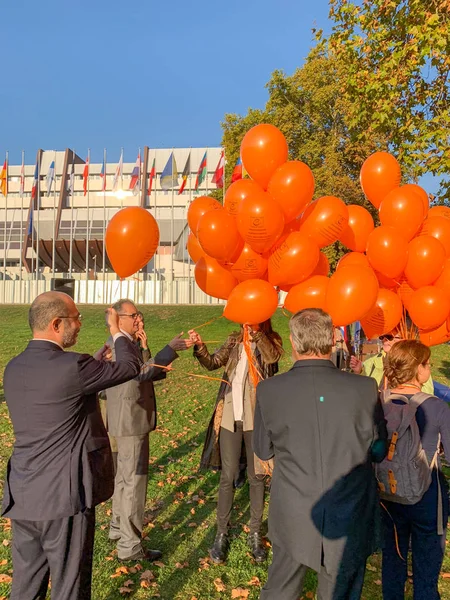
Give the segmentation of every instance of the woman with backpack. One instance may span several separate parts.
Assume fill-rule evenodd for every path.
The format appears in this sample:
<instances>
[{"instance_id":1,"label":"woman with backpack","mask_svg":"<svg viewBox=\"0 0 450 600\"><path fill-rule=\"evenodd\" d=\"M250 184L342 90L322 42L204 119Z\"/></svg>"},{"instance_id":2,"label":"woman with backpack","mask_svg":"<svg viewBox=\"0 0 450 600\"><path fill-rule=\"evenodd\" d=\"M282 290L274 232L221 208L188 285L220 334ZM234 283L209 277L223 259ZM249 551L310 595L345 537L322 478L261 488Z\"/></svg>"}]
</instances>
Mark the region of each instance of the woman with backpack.
<instances>
[{"instance_id":1,"label":"woman with backpack","mask_svg":"<svg viewBox=\"0 0 450 600\"><path fill-rule=\"evenodd\" d=\"M409 545L411 540L414 594L414 600L439 600L438 581L444 554L449 506L448 487L440 467L439 452L442 443L446 455L450 457L450 410L446 403L434 396L421 392L423 384L430 377L430 349L417 340L403 340L393 345L388 354L385 368L388 390L384 394L384 409L390 441L388 454L384 461L376 466L383 507L384 538L382 568L383 600L403 600L408 571L407 562Z\"/></svg>"}]
</instances>

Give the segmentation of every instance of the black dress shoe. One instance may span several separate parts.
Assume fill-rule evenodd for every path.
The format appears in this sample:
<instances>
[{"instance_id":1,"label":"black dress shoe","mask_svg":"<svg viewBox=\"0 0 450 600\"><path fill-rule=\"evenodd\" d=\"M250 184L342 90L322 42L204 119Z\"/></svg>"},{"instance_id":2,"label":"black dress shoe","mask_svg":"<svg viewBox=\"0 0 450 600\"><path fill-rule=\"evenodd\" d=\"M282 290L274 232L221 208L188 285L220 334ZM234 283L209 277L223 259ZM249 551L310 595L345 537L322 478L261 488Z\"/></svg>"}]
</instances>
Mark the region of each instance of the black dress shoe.
<instances>
[{"instance_id":1,"label":"black dress shoe","mask_svg":"<svg viewBox=\"0 0 450 600\"><path fill-rule=\"evenodd\" d=\"M209 552L210 559L216 564L222 564L226 559L228 551L229 546L229 542L228 537L226 533L217 534L212 547Z\"/></svg>"},{"instance_id":2,"label":"black dress shoe","mask_svg":"<svg viewBox=\"0 0 450 600\"><path fill-rule=\"evenodd\" d=\"M239 489L243 487L245 483L246 479L246 467L242 468L244 469L239 470L238 474L235 478L233 482L233 486L235 489Z\"/></svg>"},{"instance_id":3,"label":"black dress shoe","mask_svg":"<svg viewBox=\"0 0 450 600\"><path fill-rule=\"evenodd\" d=\"M141 561L153 562L160 559L162 556L162 552L158 550L147 550L141 549L133 555L129 557L123 558L118 557L118 560L122 562Z\"/></svg>"},{"instance_id":4,"label":"black dress shoe","mask_svg":"<svg viewBox=\"0 0 450 600\"><path fill-rule=\"evenodd\" d=\"M248 539L248 544L250 547L253 556L256 562L260 563L265 561L267 557L267 552L262 540L262 536L257 532L249 534Z\"/></svg>"}]
</instances>

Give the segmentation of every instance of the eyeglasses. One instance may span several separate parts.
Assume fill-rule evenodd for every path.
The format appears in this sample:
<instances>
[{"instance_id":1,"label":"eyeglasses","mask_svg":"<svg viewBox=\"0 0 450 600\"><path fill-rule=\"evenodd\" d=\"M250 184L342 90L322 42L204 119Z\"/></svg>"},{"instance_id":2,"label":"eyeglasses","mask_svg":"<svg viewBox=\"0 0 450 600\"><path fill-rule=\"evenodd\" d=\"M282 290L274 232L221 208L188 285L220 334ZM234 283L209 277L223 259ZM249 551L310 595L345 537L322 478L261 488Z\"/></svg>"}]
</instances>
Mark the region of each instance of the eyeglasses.
<instances>
[{"instance_id":1,"label":"eyeglasses","mask_svg":"<svg viewBox=\"0 0 450 600\"><path fill-rule=\"evenodd\" d=\"M134 320L138 318L139 317L139 313L134 313L130 314L126 313L119 313L119 316L124 317L126 316L132 318Z\"/></svg>"},{"instance_id":2,"label":"eyeglasses","mask_svg":"<svg viewBox=\"0 0 450 600\"><path fill-rule=\"evenodd\" d=\"M76 319L80 321L80 323L82 319L82 315L80 314L79 314L75 316L59 316L56 318L65 319Z\"/></svg>"},{"instance_id":3,"label":"eyeglasses","mask_svg":"<svg viewBox=\"0 0 450 600\"><path fill-rule=\"evenodd\" d=\"M403 339L399 336L394 336L391 334L387 334L379 337L380 342L381 341L385 340L387 341L399 340Z\"/></svg>"}]
</instances>

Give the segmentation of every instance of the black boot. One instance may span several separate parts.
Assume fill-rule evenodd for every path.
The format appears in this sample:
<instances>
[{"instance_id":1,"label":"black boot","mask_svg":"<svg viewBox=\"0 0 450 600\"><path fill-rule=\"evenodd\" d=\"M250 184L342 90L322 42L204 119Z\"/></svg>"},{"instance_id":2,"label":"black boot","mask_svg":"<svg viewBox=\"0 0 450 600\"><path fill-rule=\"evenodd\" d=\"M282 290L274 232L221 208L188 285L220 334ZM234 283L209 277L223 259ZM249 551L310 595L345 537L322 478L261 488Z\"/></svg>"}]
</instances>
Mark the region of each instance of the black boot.
<instances>
[{"instance_id":1,"label":"black boot","mask_svg":"<svg viewBox=\"0 0 450 600\"><path fill-rule=\"evenodd\" d=\"M260 563L265 561L267 557L267 552L262 540L262 536L257 532L253 533L250 533L248 537L248 544L251 550L253 556L256 562Z\"/></svg>"},{"instance_id":2,"label":"black boot","mask_svg":"<svg viewBox=\"0 0 450 600\"><path fill-rule=\"evenodd\" d=\"M228 535L225 533L218 533L215 539L212 547L209 552L209 555L212 561L216 564L220 564L225 562L227 556L229 545Z\"/></svg>"}]
</instances>

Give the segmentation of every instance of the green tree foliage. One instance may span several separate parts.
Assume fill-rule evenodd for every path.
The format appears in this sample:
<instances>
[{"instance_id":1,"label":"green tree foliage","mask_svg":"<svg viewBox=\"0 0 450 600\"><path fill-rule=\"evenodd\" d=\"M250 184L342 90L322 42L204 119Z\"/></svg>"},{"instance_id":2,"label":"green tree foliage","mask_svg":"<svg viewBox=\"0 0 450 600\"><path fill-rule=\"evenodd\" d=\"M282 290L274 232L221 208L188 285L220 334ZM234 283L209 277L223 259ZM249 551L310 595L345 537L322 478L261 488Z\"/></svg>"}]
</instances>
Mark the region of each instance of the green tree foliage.
<instances>
[{"instance_id":1,"label":"green tree foliage","mask_svg":"<svg viewBox=\"0 0 450 600\"><path fill-rule=\"evenodd\" d=\"M334 22L333 32L326 42L345 69L345 98L348 102L348 123L361 142L377 133L388 140L390 148L414 178L429 172L439 176L449 175L450 167L450 116L449 105L450 81L450 0L373 0L361 2L352 2L348 0L330 0L330 17ZM441 186L441 200L450 201L450 183L447 179Z\"/></svg>"}]
</instances>

